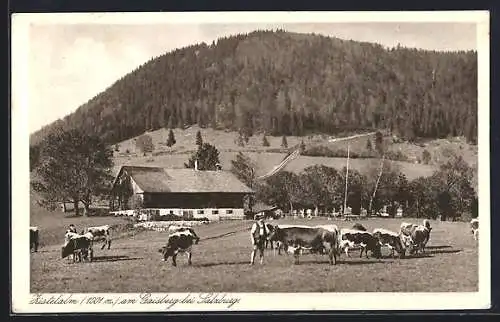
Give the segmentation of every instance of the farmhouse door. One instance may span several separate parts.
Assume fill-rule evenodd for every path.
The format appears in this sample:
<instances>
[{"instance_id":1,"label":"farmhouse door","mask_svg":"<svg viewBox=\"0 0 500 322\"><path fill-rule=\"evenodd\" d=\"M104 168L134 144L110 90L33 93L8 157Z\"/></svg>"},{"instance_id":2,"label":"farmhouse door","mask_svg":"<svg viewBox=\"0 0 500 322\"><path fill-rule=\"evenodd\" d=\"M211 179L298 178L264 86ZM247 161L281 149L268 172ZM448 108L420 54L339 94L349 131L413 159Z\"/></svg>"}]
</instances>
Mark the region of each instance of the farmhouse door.
<instances>
[{"instance_id":1,"label":"farmhouse door","mask_svg":"<svg viewBox=\"0 0 500 322\"><path fill-rule=\"evenodd\" d=\"M183 213L183 219L188 220L189 220L193 219L194 215L192 210L184 210Z\"/></svg>"}]
</instances>

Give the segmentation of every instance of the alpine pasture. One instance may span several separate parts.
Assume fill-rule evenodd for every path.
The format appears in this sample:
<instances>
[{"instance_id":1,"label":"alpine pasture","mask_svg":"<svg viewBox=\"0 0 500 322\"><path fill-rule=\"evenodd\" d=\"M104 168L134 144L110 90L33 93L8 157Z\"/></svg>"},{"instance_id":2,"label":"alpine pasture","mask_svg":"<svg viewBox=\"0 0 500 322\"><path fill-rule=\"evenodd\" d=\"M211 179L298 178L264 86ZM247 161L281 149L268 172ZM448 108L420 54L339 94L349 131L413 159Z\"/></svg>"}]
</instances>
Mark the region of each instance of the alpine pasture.
<instances>
[{"instance_id":1,"label":"alpine pasture","mask_svg":"<svg viewBox=\"0 0 500 322\"><path fill-rule=\"evenodd\" d=\"M300 258L300 265L294 265L292 255L274 255L272 250L266 249L264 265L249 266L251 249L250 232L252 221L215 222L195 227L201 242L193 248L193 265L189 268L186 256L178 255L178 267L173 267L171 261L162 262L158 249L167 243L168 233L133 229L132 223L121 218L111 217L76 217L41 209L35 202L37 195L31 194L31 224L40 228L40 248L37 253L31 253L31 267L30 284L31 292L258 292L466 292L478 290L478 249L467 223L431 221L432 231L425 255L400 259L388 258L389 250L383 249L383 260L359 258L359 250L352 251L349 259L343 253L336 266L329 266L327 256L306 254ZM174 130L178 142L172 149L163 146L167 133L164 129L148 133L153 139L156 152L145 156L136 152L133 139L121 142L114 156L114 164L118 166L127 164L181 168L195 147L194 138L198 127L192 127L185 130ZM88 226L109 224L114 227L112 248L107 251L95 246L95 261L73 264L67 259L60 259L65 229L72 223L80 230ZM260 144L260 137L252 137L248 145L241 149L233 143L236 133L201 129L204 142L216 142L221 154L222 167L226 169L238 151L243 151L255 161L258 175L265 174L281 161L286 153L271 152ZM441 151L452 150L464 156L471 165L476 166L477 150L462 143L441 140L428 142L425 147L435 156L441 156ZM299 171L312 164L323 164L340 169L345 166L346 158L300 156L287 165L286 171ZM409 179L430 175L444 159L440 158L427 165L396 161ZM422 219L407 218L395 219L371 218L360 222L370 231L380 227L398 232L401 222L421 223ZM270 223L318 225L335 223L340 228L352 226L353 222L315 218L311 220L303 219L280 219ZM379 159L351 159L350 167L361 170L379 166ZM401 150L405 154L420 155L423 149L415 145L392 144L391 148ZM308 139L304 138L305 144L328 144L328 138L315 136ZM365 149L366 138L350 142L352 151ZM278 148L280 138L268 136L272 148ZM289 137L288 142L291 147L301 142L301 138Z\"/></svg>"},{"instance_id":2,"label":"alpine pasture","mask_svg":"<svg viewBox=\"0 0 500 322\"><path fill-rule=\"evenodd\" d=\"M251 246L249 232L252 221L228 221L199 226L195 229L202 241L194 246L192 266L188 266L186 256L180 254L177 259L178 267L173 267L170 260L163 263L158 249L166 244L168 232L144 231L122 235L114 240L111 250L96 249L94 262L74 263L61 259L60 252L64 231L61 231L61 241L41 248L38 253L31 253L31 292L248 292L472 292L478 290L478 250L467 223L431 221L433 229L424 255L412 256L402 259L389 258L389 250L383 248L383 258L379 260L372 258L359 258L359 250L351 251L349 259L343 254L335 266L329 266L327 256L307 254L302 255L298 266L293 263L293 255L274 255L272 250L266 249L264 264L249 265ZM277 223L316 225L336 223L340 228L352 226L353 222L349 221L315 219L286 219L271 221ZM402 219L370 219L360 221L370 231L380 226L398 232ZM406 222L420 223L421 220L404 218Z\"/></svg>"}]
</instances>

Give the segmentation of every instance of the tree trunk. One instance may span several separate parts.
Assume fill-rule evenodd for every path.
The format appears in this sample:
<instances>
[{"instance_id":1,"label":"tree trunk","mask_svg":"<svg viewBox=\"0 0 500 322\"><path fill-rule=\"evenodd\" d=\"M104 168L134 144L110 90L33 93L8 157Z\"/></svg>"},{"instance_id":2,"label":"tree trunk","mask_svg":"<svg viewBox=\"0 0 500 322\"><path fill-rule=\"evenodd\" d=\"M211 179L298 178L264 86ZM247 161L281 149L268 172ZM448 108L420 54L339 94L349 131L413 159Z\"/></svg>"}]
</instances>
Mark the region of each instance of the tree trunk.
<instances>
[{"instance_id":1,"label":"tree trunk","mask_svg":"<svg viewBox=\"0 0 500 322\"><path fill-rule=\"evenodd\" d=\"M73 201L74 206L75 216L79 216L80 215L79 210L79 201L77 200L75 201Z\"/></svg>"},{"instance_id":2,"label":"tree trunk","mask_svg":"<svg viewBox=\"0 0 500 322\"><path fill-rule=\"evenodd\" d=\"M82 215L87 216L89 215L89 205L91 205L87 202L83 202L84 206L84 214Z\"/></svg>"}]
</instances>

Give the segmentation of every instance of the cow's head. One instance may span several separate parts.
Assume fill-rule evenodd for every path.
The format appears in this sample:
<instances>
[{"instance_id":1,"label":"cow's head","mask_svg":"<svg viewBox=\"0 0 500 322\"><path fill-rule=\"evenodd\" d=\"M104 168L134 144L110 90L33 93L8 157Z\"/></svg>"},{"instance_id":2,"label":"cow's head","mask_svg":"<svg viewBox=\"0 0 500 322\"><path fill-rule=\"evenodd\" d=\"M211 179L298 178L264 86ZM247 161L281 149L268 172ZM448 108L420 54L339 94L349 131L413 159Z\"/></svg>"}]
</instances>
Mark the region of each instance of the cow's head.
<instances>
[{"instance_id":1,"label":"cow's head","mask_svg":"<svg viewBox=\"0 0 500 322\"><path fill-rule=\"evenodd\" d=\"M273 227L269 234L267 236L267 240L270 241L275 241L280 240L282 235L282 231L279 227L270 225Z\"/></svg>"},{"instance_id":2,"label":"cow's head","mask_svg":"<svg viewBox=\"0 0 500 322\"><path fill-rule=\"evenodd\" d=\"M61 254L63 259L70 255L74 253L75 248L73 243L68 243L63 246L62 247Z\"/></svg>"},{"instance_id":3,"label":"cow's head","mask_svg":"<svg viewBox=\"0 0 500 322\"><path fill-rule=\"evenodd\" d=\"M424 219L423 222L424 227L430 232L432 229L432 228L428 219Z\"/></svg>"},{"instance_id":4,"label":"cow's head","mask_svg":"<svg viewBox=\"0 0 500 322\"><path fill-rule=\"evenodd\" d=\"M190 236L192 239L194 244L199 244L197 243L201 240L200 239L192 228L187 228L183 231L187 232L188 236Z\"/></svg>"}]
</instances>

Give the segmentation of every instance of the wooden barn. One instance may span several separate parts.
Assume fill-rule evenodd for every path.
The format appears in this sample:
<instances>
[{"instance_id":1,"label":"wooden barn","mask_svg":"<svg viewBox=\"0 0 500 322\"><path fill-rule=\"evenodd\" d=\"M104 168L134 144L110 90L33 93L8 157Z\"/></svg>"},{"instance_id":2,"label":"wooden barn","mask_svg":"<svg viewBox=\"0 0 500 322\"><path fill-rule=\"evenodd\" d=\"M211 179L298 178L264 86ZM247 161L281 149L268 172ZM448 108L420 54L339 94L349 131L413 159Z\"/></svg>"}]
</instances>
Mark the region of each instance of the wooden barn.
<instances>
[{"instance_id":1,"label":"wooden barn","mask_svg":"<svg viewBox=\"0 0 500 322\"><path fill-rule=\"evenodd\" d=\"M244 219L245 197L254 192L231 173L226 171L201 171L193 169L170 169L158 167L128 166L122 166L113 182L111 206L113 210L146 209L156 215L174 215L181 216L185 219L200 218L206 218L210 220L229 219Z\"/></svg>"}]
</instances>

